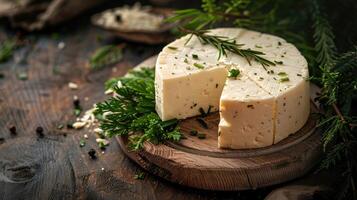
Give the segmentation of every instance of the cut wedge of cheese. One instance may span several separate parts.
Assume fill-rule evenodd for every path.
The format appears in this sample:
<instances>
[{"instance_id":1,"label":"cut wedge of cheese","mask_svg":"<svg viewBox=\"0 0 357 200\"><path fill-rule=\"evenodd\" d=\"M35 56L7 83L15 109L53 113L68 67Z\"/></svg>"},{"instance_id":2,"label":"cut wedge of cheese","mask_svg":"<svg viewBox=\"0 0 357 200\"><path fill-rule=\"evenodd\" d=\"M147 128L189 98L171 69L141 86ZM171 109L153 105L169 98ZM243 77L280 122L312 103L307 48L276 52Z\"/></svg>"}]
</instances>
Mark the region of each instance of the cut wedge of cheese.
<instances>
[{"instance_id":1,"label":"cut wedge of cheese","mask_svg":"<svg viewBox=\"0 0 357 200\"><path fill-rule=\"evenodd\" d=\"M156 65L155 87L156 97L156 110L163 121L175 118L182 119L199 115L199 108L206 110L211 106L211 111L220 111L220 118L218 142L218 147L237 149L265 147L276 143L287 137L298 130L306 123L310 111L309 82L305 80L308 76L307 61L293 45L278 37L249 30L234 28L221 28L212 30L208 33L233 38L240 44L245 44L242 48L260 51L264 53L263 57L276 63L276 65L265 67L255 61L248 63L246 59L238 55L227 52L227 56L223 56L218 59L218 51L210 45L203 45L194 35L188 42L189 36L185 36L167 45L159 55ZM227 77L228 71L233 68L238 69L241 73L236 79Z\"/></svg>"},{"instance_id":2,"label":"cut wedge of cheese","mask_svg":"<svg viewBox=\"0 0 357 200\"><path fill-rule=\"evenodd\" d=\"M228 79L222 93L220 104L220 120L218 136L218 146L221 147L236 149L237 148L253 148L272 145L274 140L273 130L274 132L274 107L275 101L274 97L260 87L253 81L244 74L241 74L236 80Z\"/></svg>"}]
</instances>

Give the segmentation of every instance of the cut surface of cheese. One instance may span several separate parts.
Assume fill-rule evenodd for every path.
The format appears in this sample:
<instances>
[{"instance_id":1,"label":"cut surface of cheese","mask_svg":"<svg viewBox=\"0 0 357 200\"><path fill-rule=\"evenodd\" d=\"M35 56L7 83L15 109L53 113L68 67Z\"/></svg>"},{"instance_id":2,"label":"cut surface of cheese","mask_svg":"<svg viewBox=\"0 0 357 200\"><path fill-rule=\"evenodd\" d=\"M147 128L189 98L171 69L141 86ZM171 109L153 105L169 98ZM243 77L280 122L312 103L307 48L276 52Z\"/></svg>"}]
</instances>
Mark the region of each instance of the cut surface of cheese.
<instances>
[{"instance_id":1,"label":"cut surface of cheese","mask_svg":"<svg viewBox=\"0 0 357 200\"><path fill-rule=\"evenodd\" d=\"M220 104L220 120L218 136L218 146L222 148L230 148L234 149L239 148L254 148L268 146L273 144L274 138L273 132L274 130L274 107L275 101L274 97L260 87L253 81L243 74L242 74L235 80L228 79L222 93Z\"/></svg>"},{"instance_id":2,"label":"cut surface of cheese","mask_svg":"<svg viewBox=\"0 0 357 200\"><path fill-rule=\"evenodd\" d=\"M185 36L171 43L164 48L157 59L155 76L156 110L163 121L175 118L182 119L199 115L199 109L215 111L220 111L220 118L218 142L218 147L237 149L265 147L278 142L297 131L306 123L310 111L309 82L305 80L308 76L307 61L293 45L278 37L253 31L236 28L220 28L211 30L208 34L223 36L235 39L237 43L245 45L241 48L260 51L264 53L263 57L277 64L273 66L264 66L253 60L249 62L243 57L227 52L227 56L221 56L218 60L218 50L209 44L204 45L194 36L189 40L189 36ZM233 68L237 69L241 72L237 78L228 78L227 73Z\"/></svg>"}]
</instances>

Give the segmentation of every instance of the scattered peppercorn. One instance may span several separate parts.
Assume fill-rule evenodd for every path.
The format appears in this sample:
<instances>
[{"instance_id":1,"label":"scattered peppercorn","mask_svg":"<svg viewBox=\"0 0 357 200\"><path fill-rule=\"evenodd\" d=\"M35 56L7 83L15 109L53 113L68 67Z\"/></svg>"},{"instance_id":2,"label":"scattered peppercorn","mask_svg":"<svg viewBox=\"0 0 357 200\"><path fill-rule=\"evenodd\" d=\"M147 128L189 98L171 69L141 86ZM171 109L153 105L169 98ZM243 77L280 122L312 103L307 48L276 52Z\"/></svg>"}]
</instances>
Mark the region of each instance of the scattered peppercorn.
<instances>
[{"instance_id":1,"label":"scattered peppercorn","mask_svg":"<svg viewBox=\"0 0 357 200\"><path fill-rule=\"evenodd\" d=\"M90 149L88 153L88 155L89 155L92 160L93 158L93 160L97 158L96 153L97 152L93 149Z\"/></svg>"},{"instance_id":2,"label":"scattered peppercorn","mask_svg":"<svg viewBox=\"0 0 357 200\"><path fill-rule=\"evenodd\" d=\"M10 133L13 135L17 135L16 127L15 126L11 126L9 129Z\"/></svg>"},{"instance_id":3,"label":"scattered peppercorn","mask_svg":"<svg viewBox=\"0 0 357 200\"><path fill-rule=\"evenodd\" d=\"M205 139L206 138L206 134L202 133L200 133L196 136L200 139Z\"/></svg>"},{"instance_id":4,"label":"scattered peppercorn","mask_svg":"<svg viewBox=\"0 0 357 200\"><path fill-rule=\"evenodd\" d=\"M80 106L80 100L78 99L74 99L73 102L73 104L75 108L79 108Z\"/></svg>"},{"instance_id":5,"label":"scattered peppercorn","mask_svg":"<svg viewBox=\"0 0 357 200\"><path fill-rule=\"evenodd\" d=\"M196 131L198 130L191 130L190 133L191 136L196 136L198 132Z\"/></svg>"},{"instance_id":6,"label":"scattered peppercorn","mask_svg":"<svg viewBox=\"0 0 357 200\"><path fill-rule=\"evenodd\" d=\"M67 123L67 128L69 129L73 129L74 127L73 128L73 123Z\"/></svg>"},{"instance_id":7,"label":"scattered peppercorn","mask_svg":"<svg viewBox=\"0 0 357 200\"><path fill-rule=\"evenodd\" d=\"M44 132L43 134L44 129L40 126L36 128L36 132L38 137L41 138L45 137L44 136Z\"/></svg>"}]
</instances>

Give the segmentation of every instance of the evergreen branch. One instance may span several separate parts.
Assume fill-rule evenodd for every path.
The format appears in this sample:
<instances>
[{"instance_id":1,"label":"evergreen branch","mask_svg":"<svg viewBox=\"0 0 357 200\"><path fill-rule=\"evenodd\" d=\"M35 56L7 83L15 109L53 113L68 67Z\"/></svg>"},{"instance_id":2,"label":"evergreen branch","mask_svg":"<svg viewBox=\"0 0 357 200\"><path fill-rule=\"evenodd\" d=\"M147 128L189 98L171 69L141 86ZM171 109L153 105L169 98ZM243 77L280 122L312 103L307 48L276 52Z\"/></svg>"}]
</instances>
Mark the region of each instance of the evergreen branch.
<instances>
[{"instance_id":1,"label":"evergreen branch","mask_svg":"<svg viewBox=\"0 0 357 200\"><path fill-rule=\"evenodd\" d=\"M249 64L251 64L252 59L253 60L259 63L266 69L267 66L275 66L275 63L268 60L263 57L264 53L259 51L248 49L244 49L241 47L245 44L240 44L236 43L236 40L226 37L207 34L209 32L205 30L190 31L192 30L182 29L182 31L192 35L186 43L191 39L194 34L199 40L202 44L208 44L214 47L219 51L218 58L219 59L223 56L227 56L227 52L230 52L235 54L241 56L246 59Z\"/></svg>"},{"instance_id":2,"label":"evergreen branch","mask_svg":"<svg viewBox=\"0 0 357 200\"><path fill-rule=\"evenodd\" d=\"M167 21L172 22L181 22L186 29L195 30L201 30L205 28L211 27L217 23L225 21L225 22L234 21L241 24L250 24L249 13L245 11L247 11L248 6L252 4L251 0L233 0L222 3L218 3L214 0L202 0L202 10L196 9L188 9L176 11L174 16L170 17Z\"/></svg>"},{"instance_id":3,"label":"evergreen branch","mask_svg":"<svg viewBox=\"0 0 357 200\"><path fill-rule=\"evenodd\" d=\"M328 21L325 16L321 13L320 8L316 0L312 0L312 13L314 24L313 23L314 32L313 36L315 43L315 49L318 54L316 59L318 64L322 67L330 67L334 65L336 58L337 53L336 47L334 41L334 35L332 31L332 29Z\"/></svg>"},{"instance_id":4,"label":"evergreen branch","mask_svg":"<svg viewBox=\"0 0 357 200\"><path fill-rule=\"evenodd\" d=\"M96 104L95 114L100 122L100 128L104 131L106 136L111 137L115 135L125 136L129 136L130 143L130 147L136 150L142 147L145 141L150 141L155 143L162 142L166 140L178 141L181 137L177 124L177 120L162 121L155 110L155 98L154 75L154 69L148 69L145 68L129 72L128 76L110 80L110 83L106 83L106 87L111 87L115 94L116 95L103 102ZM120 84L117 84L119 80Z\"/></svg>"}]
</instances>

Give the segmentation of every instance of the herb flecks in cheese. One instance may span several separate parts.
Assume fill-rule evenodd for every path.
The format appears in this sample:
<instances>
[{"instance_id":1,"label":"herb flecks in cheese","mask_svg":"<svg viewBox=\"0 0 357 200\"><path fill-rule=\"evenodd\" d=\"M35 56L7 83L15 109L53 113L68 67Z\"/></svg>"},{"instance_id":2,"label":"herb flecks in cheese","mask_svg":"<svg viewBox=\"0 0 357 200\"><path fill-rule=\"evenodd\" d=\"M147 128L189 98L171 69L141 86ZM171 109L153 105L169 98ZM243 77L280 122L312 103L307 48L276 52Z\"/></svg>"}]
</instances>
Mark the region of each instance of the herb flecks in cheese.
<instances>
[{"instance_id":1,"label":"herb flecks in cheese","mask_svg":"<svg viewBox=\"0 0 357 200\"><path fill-rule=\"evenodd\" d=\"M168 46L169 49L173 50L177 50L179 48L172 46Z\"/></svg>"},{"instance_id":2,"label":"herb flecks in cheese","mask_svg":"<svg viewBox=\"0 0 357 200\"><path fill-rule=\"evenodd\" d=\"M232 69L229 70L228 75L229 78L237 78L237 77L240 73L241 72L237 69L232 68Z\"/></svg>"},{"instance_id":3,"label":"herb flecks in cheese","mask_svg":"<svg viewBox=\"0 0 357 200\"><path fill-rule=\"evenodd\" d=\"M197 68L200 69L204 69L204 66L203 65L198 63L194 63L193 65Z\"/></svg>"},{"instance_id":4,"label":"herb flecks in cheese","mask_svg":"<svg viewBox=\"0 0 357 200\"><path fill-rule=\"evenodd\" d=\"M223 36L229 38L233 38L240 43L244 44L244 49L254 49L261 45L262 56L268 60L277 61L279 66L263 66L253 59L249 62L243 57L227 51L225 56L221 56L217 61L217 49L211 45L203 45L195 35L187 42L190 35L182 37L168 45L178 47L176 52L166 48L159 54L155 79L156 85L156 109L162 120L168 120L174 118L182 119L201 115L199 108L207 109L211 104L211 112L220 111L220 118L218 143L219 147L236 149L253 148L268 146L278 142L300 129L305 123L309 115L309 83L305 80L308 76L307 62L295 46L278 37L238 28L221 28L209 31L207 34ZM240 72L236 79L229 77L230 69L236 69ZM199 57L198 61L192 57L193 53ZM189 63L184 62L185 57ZM192 70L186 69L188 65ZM197 68L194 63L199 64ZM175 72L175 76L170 75Z\"/></svg>"}]
</instances>

